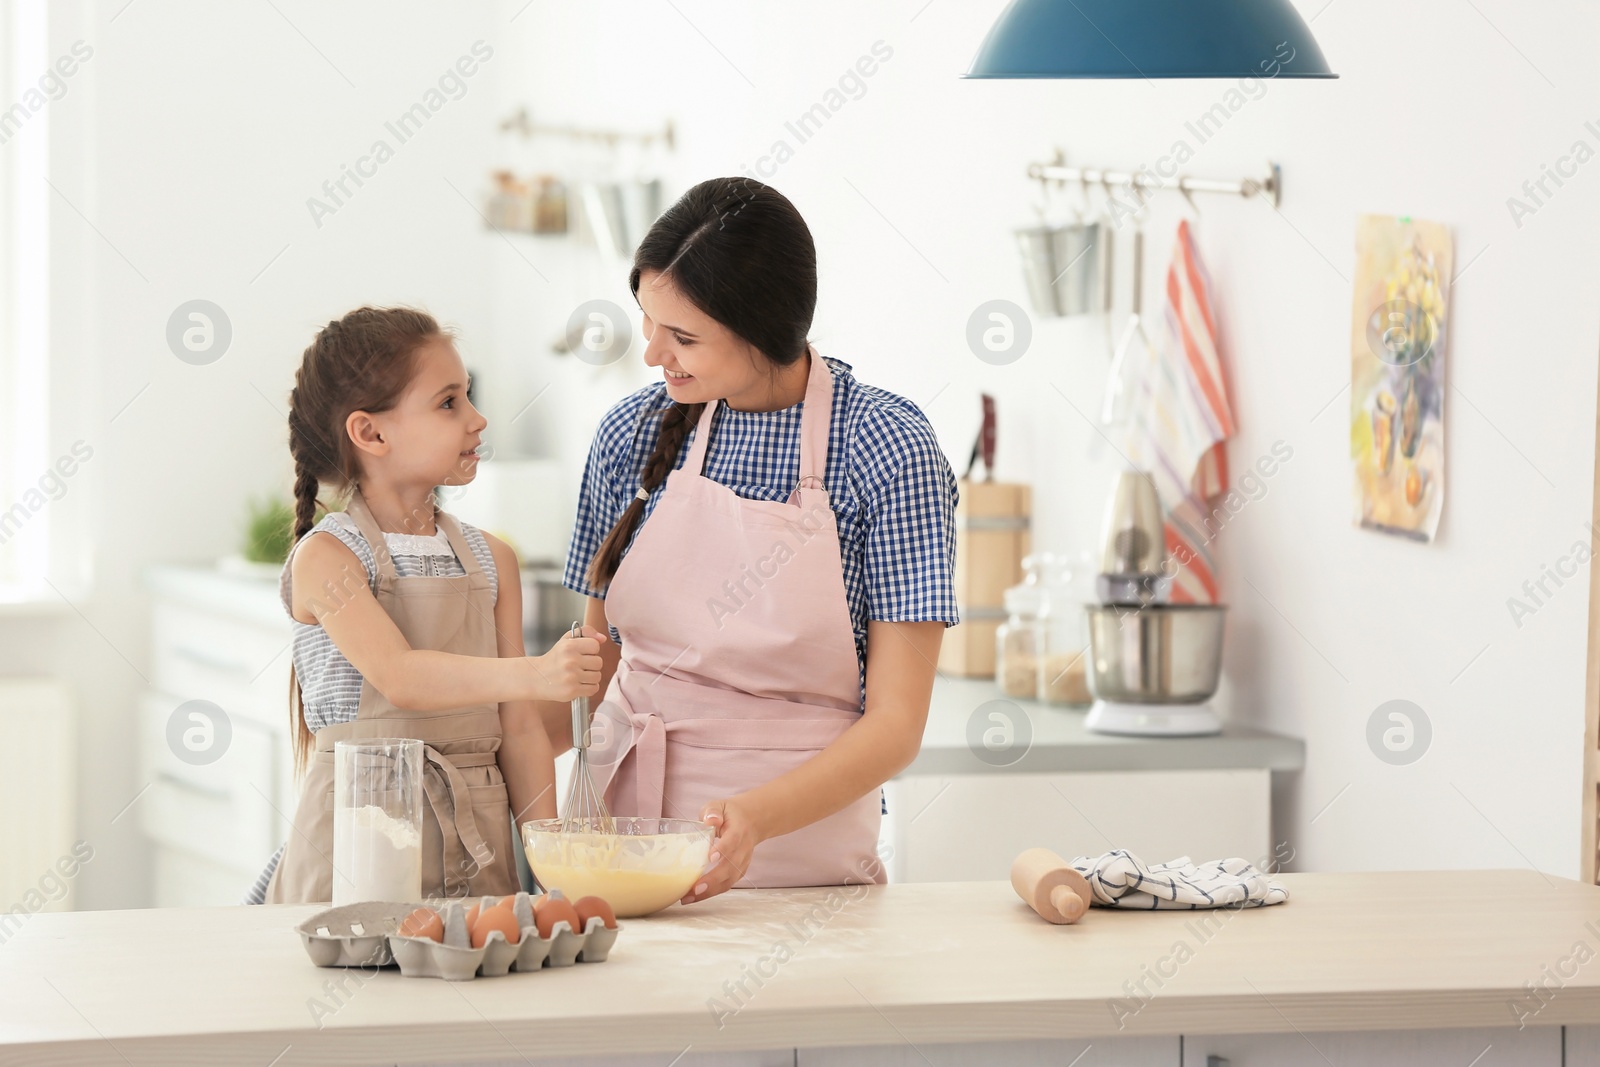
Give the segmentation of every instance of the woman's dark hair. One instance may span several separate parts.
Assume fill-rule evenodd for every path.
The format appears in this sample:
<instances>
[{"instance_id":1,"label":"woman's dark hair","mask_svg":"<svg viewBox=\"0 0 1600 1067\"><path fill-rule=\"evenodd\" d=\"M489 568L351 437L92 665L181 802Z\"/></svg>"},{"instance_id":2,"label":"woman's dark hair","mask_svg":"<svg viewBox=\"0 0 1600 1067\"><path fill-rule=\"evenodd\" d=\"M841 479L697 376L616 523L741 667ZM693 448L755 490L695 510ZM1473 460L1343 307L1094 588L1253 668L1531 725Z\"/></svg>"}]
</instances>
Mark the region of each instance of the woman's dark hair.
<instances>
[{"instance_id":1,"label":"woman's dark hair","mask_svg":"<svg viewBox=\"0 0 1600 1067\"><path fill-rule=\"evenodd\" d=\"M394 408L413 378L417 350L428 340L445 335L433 317L416 309L361 307L322 327L303 355L289 399L289 445L295 468L293 543L297 543L315 526L319 486L327 484L343 497L355 489L361 474L356 450L344 426L349 415L354 411L381 412ZM303 771L315 740L304 720L302 691L291 664L289 691L294 764L297 774Z\"/></svg>"},{"instance_id":2,"label":"woman's dark hair","mask_svg":"<svg viewBox=\"0 0 1600 1067\"><path fill-rule=\"evenodd\" d=\"M692 187L652 225L636 251L628 281L636 299L643 271L670 277L678 294L758 350L774 367L788 367L804 357L817 297L816 253L811 233L794 205L775 189L747 177L709 179ZM701 416L704 404L672 404L663 410L659 438L643 470L642 488L653 492L676 466L684 438ZM646 504L635 496L611 530L591 561L588 577L593 586L609 585Z\"/></svg>"}]
</instances>

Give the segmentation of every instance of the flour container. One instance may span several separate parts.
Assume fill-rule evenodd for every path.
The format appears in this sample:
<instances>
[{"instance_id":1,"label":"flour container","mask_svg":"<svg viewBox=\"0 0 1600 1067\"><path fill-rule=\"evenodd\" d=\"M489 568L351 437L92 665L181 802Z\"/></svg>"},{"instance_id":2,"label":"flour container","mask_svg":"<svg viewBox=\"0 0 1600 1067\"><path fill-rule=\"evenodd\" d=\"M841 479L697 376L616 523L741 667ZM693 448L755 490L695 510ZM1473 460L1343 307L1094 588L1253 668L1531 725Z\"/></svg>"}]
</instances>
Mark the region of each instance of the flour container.
<instances>
[{"instance_id":1,"label":"flour container","mask_svg":"<svg viewBox=\"0 0 1600 1067\"><path fill-rule=\"evenodd\" d=\"M335 907L366 901L411 901L421 899L422 816L423 812L423 743L417 739L375 738L334 743L335 768L332 903Z\"/></svg>"}]
</instances>

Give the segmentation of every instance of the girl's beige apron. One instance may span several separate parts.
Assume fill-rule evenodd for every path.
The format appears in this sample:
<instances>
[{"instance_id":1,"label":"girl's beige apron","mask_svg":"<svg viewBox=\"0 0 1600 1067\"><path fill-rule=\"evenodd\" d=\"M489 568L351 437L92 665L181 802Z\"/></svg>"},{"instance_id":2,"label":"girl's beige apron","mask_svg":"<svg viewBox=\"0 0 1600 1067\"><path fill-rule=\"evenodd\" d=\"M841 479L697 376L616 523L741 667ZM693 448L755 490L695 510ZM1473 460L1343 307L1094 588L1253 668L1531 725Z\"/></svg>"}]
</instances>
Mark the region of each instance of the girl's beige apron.
<instances>
[{"instance_id":1,"label":"girl's beige apron","mask_svg":"<svg viewBox=\"0 0 1600 1067\"><path fill-rule=\"evenodd\" d=\"M502 735L497 705L480 704L442 712L400 710L363 679L356 719L318 730L287 846L266 890L266 903L328 902L332 900L333 748L335 741L381 737L415 738L424 741L423 897L455 897L515 893L518 889L508 793L496 759ZM460 576L398 576L383 535L358 489L346 509L373 551L377 570L374 595L412 647L485 658L499 655L494 620L495 594L454 517L435 508L435 517L466 573Z\"/></svg>"},{"instance_id":2,"label":"girl's beige apron","mask_svg":"<svg viewBox=\"0 0 1600 1067\"><path fill-rule=\"evenodd\" d=\"M597 714L591 756L610 811L619 815L699 819L704 804L752 789L804 764L861 718L859 664L845 591L836 519L823 483L832 410L832 373L823 358L809 347L810 369L801 416L800 481L786 503L747 499L701 474L718 404L706 405L684 466L670 473L663 496L624 557L606 594L606 615L622 637L620 663ZM827 818L757 845L740 889L887 881L877 850L881 806L876 788Z\"/></svg>"}]
</instances>

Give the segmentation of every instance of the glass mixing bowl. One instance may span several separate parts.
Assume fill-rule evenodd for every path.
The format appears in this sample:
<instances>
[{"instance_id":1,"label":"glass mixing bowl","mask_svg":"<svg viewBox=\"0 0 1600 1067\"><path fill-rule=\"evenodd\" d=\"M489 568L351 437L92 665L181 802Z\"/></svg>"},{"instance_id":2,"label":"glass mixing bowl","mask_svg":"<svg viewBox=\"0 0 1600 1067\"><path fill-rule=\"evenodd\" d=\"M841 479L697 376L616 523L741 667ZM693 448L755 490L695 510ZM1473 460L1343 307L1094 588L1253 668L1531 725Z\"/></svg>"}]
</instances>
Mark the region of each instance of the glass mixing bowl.
<instances>
[{"instance_id":1,"label":"glass mixing bowl","mask_svg":"<svg viewBox=\"0 0 1600 1067\"><path fill-rule=\"evenodd\" d=\"M617 917L641 917L660 910L682 898L705 871L715 828L708 824L690 820L615 817L615 834L599 833L598 820L590 820L572 832L562 833L560 819L538 820L522 823L523 844L532 872L543 889L559 889L571 901L591 894L607 900Z\"/></svg>"}]
</instances>

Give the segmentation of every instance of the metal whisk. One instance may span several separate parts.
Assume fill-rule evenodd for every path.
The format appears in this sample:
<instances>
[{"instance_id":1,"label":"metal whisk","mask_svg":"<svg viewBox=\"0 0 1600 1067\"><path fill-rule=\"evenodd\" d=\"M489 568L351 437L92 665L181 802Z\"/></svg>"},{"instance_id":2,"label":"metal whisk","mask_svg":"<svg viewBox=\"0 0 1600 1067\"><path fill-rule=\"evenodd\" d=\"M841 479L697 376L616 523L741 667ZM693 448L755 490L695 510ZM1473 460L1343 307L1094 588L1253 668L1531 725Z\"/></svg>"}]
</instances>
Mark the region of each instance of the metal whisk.
<instances>
[{"instance_id":1,"label":"metal whisk","mask_svg":"<svg viewBox=\"0 0 1600 1067\"><path fill-rule=\"evenodd\" d=\"M576 756L560 826L561 833L598 833L610 835L615 834L615 824L604 803L603 797L597 789L590 773L588 758L591 725L590 702L586 696L571 700L572 728L572 741ZM582 636L582 625L575 621L570 632L572 636Z\"/></svg>"}]
</instances>

